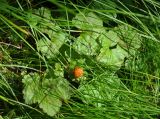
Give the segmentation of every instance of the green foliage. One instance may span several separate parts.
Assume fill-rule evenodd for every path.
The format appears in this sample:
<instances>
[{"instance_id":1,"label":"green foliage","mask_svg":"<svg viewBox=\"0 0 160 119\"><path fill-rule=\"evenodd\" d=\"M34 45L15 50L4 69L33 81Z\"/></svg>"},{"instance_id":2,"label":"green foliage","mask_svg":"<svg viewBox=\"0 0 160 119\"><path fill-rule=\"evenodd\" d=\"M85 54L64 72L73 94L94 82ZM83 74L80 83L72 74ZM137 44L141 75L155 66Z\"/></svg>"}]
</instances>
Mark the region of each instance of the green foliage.
<instances>
[{"instance_id":1,"label":"green foliage","mask_svg":"<svg viewBox=\"0 0 160 119\"><path fill-rule=\"evenodd\" d=\"M98 32L97 29L102 27L103 25L103 21L96 15L92 12L81 12L77 14L72 20L72 24L76 27L83 30L92 30Z\"/></svg>"},{"instance_id":2,"label":"green foliage","mask_svg":"<svg viewBox=\"0 0 160 119\"><path fill-rule=\"evenodd\" d=\"M27 17L28 22L29 20L28 24L41 34L43 37L36 41L38 42L36 43L38 51L39 51L43 54L42 55L47 57L48 59L53 58L59 53L59 49L67 40L67 35L62 30L56 23L53 19L51 15L51 14L50 10L42 7L42 8L30 12L34 12L34 15L33 13L29 13ZM47 34L48 36L48 37L46 36Z\"/></svg>"},{"instance_id":3,"label":"green foliage","mask_svg":"<svg viewBox=\"0 0 160 119\"><path fill-rule=\"evenodd\" d=\"M117 33L121 40L119 40L119 43L129 54L134 56L136 52L138 49L139 48L140 48L142 43L142 39L140 35L137 31L130 27L125 25L121 25L123 26L120 26L116 28L115 27L115 32Z\"/></svg>"},{"instance_id":4,"label":"green foliage","mask_svg":"<svg viewBox=\"0 0 160 119\"><path fill-rule=\"evenodd\" d=\"M104 35L101 37L100 37L102 40L102 49L101 47L99 55L97 55L96 60L100 62L107 66L115 66L119 68L120 68L124 60L124 58L128 56L127 52L118 45L118 42L120 38L118 36L115 32L111 31L109 31L109 32L105 34L105 37Z\"/></svg>"},{"instance_id":5,"label":"green foliage","mask_svg":"<svg viewBox=\"0 0 160 119\"><path fill-rule=\"evenodd\" d=\"M86 55L95 55L97 54L97 50L98 50L100 46L99 47L98 41L95 40L98 38L97 33L89 32L84 32L86 33L81 33L81 34L76 40L73 45L73 47L78 53Z\"/></svg>"},{"instance_id":6,"label":"green foliage","mask_svg":"<svg viewBox=\"0 0 160 119\"><path fill-rule=\"evenodd\" d=\"M101 100L103 100L114 101L115 95L118 91L120 84L120 80L115 74L108 71L109 72L106 72L100 76L98 77L93 78L91 82L85 83L79 88L79 90L83 95L83 101L88 104L92 104L97 107L97 106L99 107L104 106L102 102L101 104Z\"/></svg>"},{"instance_id":7,"label":"green foliage","mask_svg":"<svg viewBox=\"0 0 160 119\"><path fill-rule=\"evenodd\" d=\"M90 13L83 15L83 13L76 15L76 16L72 21L73 25L74 25L78 28L84 30L92 30L92 33L91 31L87 31L83 33L81 33L79 37L76 40L73 45L73 47L78 53L88 55L97 55L96 60L97 58L97 61L102 63L107 66L113 66L113 65L120 68L124 60L124 58L128 56L127 52L124 50L118 45L117 45L120 40L120 38L116 32L112 31L111 30L107 32L103 26L102 20L96 16L96 15L91 12ZM116 47L112 49L111 47ZM124 30L123 33L125 32ZM137 40L136 38L135 40ZM95 31L97 32L94 32Z\"/></svg>"},{"instance_id":8,"label":"green foliage","mask_svg":"<svg viewBox=\"0 0 160 119\"><path fill-rule=\"evenodd\" d=\"M42 108L44 112L46 112L48 115L53 116L58 112L62 104L62 101L66 101L65 102L70 98L70 92L69 83L63 77L61 73L62 73L62 70L58 63L56 64L54 72L46 72L44 75L44 77L39 77L41 76L37 73L32 73L25 75L22 81L25 86L23 90L24 97L25 101L25 103L29 104L38 103L40 108ZM41 79L42 78L44 79Z\"/></svg>"},{"instance_id":9,"label":"green foliage","mask_svg":"<svg viewBox=\"0 0 160 119\"><path fill-rule=\"evenodd\" d=\"M82 30L88 30L83 32L82 32L80 36L76 39L73 45L73 47L78 53L88 55L96 55L97 51L99 48L100 47L98 43L100 42L98 38L102 32L106 32L105 31L103 28L103 24L102 20L98 17L92 12L88 12L90 13L80 13L75 16L72 21L72 24L76 27Z\"/></svg>"},{"instance_id":10,"label":"green foliage","mask_svg":"<svg viewBox=\"0 0 160 119\"><path fill-rule=\"evenodd\" d=\"M81 1L77 1L77 5L75 1L48 1L53 8L48 8L44 7L43 2L39 1L38 4L31 1L26 1L24 5L22 1L16 1L12 2L7 0L3 0L0 14L1 25L0 32L0 92L0 105L2 105L2 116L12 118L49 118L48 115L54 118L114 118L155 118L159 113L159 77L160 73L159 62L159 28L158 23L159 15L157 11L159 10L159 3L154 1L152 4L150 1L140 1L126 2L130 4L129 6L124 2L112 0L102 0L86 1L86 4ZM73 71L76 66L82 67L84 71L83 77L75 78Z\"/></svg>"},{"instance_id":11,"label":"green foliage","mask_svg":"<svg viewBox=\"0 0 160 119\"><path fill-rule=\"evenodd\" d=\"M52 40L47 39L45 38L41 38L41 39L37 41L37 46L38 52L39 50L42 54L42 55L47 57L48 59L53 58L59 53L59 48L63 45L65 38L65 37L62 33L60 37L59 35L59 38L57 34L57 39L55 38Z\"/></svg>"}]
</instances>

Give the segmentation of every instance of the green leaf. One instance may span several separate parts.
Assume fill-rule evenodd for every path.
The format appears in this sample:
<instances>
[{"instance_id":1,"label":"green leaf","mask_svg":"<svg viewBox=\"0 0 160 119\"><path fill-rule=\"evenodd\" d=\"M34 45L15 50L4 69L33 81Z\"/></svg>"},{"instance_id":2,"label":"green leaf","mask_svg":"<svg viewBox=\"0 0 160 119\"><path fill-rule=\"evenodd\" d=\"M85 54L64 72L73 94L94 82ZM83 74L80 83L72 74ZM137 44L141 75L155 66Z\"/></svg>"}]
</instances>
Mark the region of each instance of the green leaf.
<instances>
[{"instance_id":1,"label":"green leaf","mask_svg":"<svg viewBox=\"0 0 160 119\"><path fill-rule=\"evenodd\" d=\"M43 109L44 112L51 116L54 116L58 111L59 113L60 108L62 104L62 102L58 99L55 97L51 95L46 95L48 96L44 97L43 101L39 104L39 107Z\"/></svg>"},{"instance_id":2,"label":"green leaf","mask_svg":"<svg viewBox=\"0 0 160 119\"><path fill-rule=\"evenodd\" d=\"M22 80L23 84L25 85L23 91L25 102L25 103L29 104L38 103L40 108L42 108L44 112L46 112L48 115L53 116L58 112L62 104L61 100L62 101L66 102L70 97L70 91L69 82L65 79L63 77L62 73L59 73L62 71L63 73L63 71L60 65L56 63L54 72L48 71L44 74L44 77L40 77L38 73L31 73L27 75L24 75L24 77Z\"/></svg>"},{"instance_id":3,"label":"green leaf","mask_svg":"<svg viewBox=\"0 0 160 119\"><path fill-rule=\"evenodd\" d=\"M90 32L87 32L83 33L77 38L73 44L73 48L80 54L89 55L96 55L97 51L99 48L100 47L97 41L98 39L99 34L98 33Z\"/></svg>"},{"instance_id":4,"label":"green leaf","mask_svg":"<svg viewBox=\"0 0 160 119\"><path fill-rule=\"evenodd\" d=\"M29 25L42 33L44 33L48 35L50 39L58 39L56 38L62 39L60 38L64 39L64 33L63 33L61 28L56 23L52 17L51 12L49 9L42 7L41 8L32 10L32 11L28 13L27 20Z\"/></svg>"},{"instance_id":5,"label":"green leaf","mask_svg":"<svg viewBox=\"0 0 160 119\"><path fill-rule=\"evenodd\" d=\"M59 96L61 100L62 98L65 103L70 97L70 95L69 95L71 90L69 86L69 84L67 80L65 79L61 80L60 79L58 83L57 84L57 93Z\"/></svg>"},{"instance_id":6,"label":"green leaf","mask_svg":"<svg viewBox=\"0 0 160 119\"><path fill-rule=\"evenodd\" d=\"M38 9L32 9L32 10L27 12L27 16L26 17L29 25L33 26L33 27L37 25L44 24L40 22L45 21L45 23L48 19L48 22L51 18L52 19L50 10L46 8L42 7Z\"/></svg>"},{"instance_id":7,"label":"green leaf","mask_svg":"<svg viewBox=\"0 0 160 119\"><path fill-rule=\"evenodd\" d=\"M82 13L82 12L78 14L73 18L72 23L72 24L76 27L83 30L88 30L86 31L81 33L79 37L74 41L73 47L79 54L88 55L96 55L98 50L99 50L99 42L100 42L98 37L103 33L105 33L105 29L103 27L103 21L92 12L86 12Z\"/></svg>"},{"instance_id":8,"label":"green leaf","mask_svg":"<svg viewBox=\"0 0 160 119\"><path fill-rule=\"evenodd\" d=\"M44 92L43 93L44 96L43 97L39 96L40 100L38 101L39 103L39 107L43 109L43 111L47 113L48 115L53 116L58 112L59 112L60 108L62 104L61 100L67 100L69 99L69 92L66 92L70 90L67 90L69 86L69 85L66 84L65 80L64 80L60 78L55 79L49 78L51 79L45 79L42 83L42 89L40 89ZM64 88L63 86L63 88L58 85L62 82L63 82L65 86ZM65 93L61 93L59 90L63 91ZM68 97L66 97L67 95Z\"/></svg>"},{"instance_id":9,"label":"green leaf","mask_svg":"<svg viewBox=\"0 0 160 119\"><path fill-rule=\"evenodd\" d=\"M47 57L48 58L54 58L56 54L58 51L55 44L54 44L48 39L42 38L38 41L37 42L37 46L38 52L39 50L42 54L42 55Z\"/></svg>"},{"instance_id":10,"label":"green leaf","mask_svg":"<svg viewBox=\"0 0 160 119\"><path fill-rule=\"evenodd\" d=\"M41 7L43 8L41 8L34 10L33 9L33 13L29 13L27 19L28 22L31 27L40 33L40 34L44 36L39 39L41 40L37 40L37 48L42 54L48 58L53 58L59 53L59 49L68 39L66 38L67 34L62 31L62 30L56 23L53 19L51 15L51 11L48 9ZM46 34L49 37L48 39L46 36ZM52 40L49 40L50 39Z\"/></svg>"},{"instance_id":11,"label":"green leaf","mask_svg":"<svg viewBox=\"0 0 160 119\"><path fill-rule=\"evenodd\" d=\"M39 50L42 54L43 55L47 57L48 59L53 58L59 53L59 49L63 44L65 41L65 35L62 33L59 33L55 34L55 37L52 37L52 40L50 40L46 38L41 38L41 39L37 41L37 46L38 52Z\"/></svg>"},{"instance_id":12,"label":"green leaf","mask_svg":"<svg viewBox=\"0 0 160 119\"><path fill-rule=\"evenodd\" d=\"M73 18L72 23L74 26L80 29L85 30L92 30L97 31L97 29L103 27L103 21L97 16L92 12L83 12L85 13L81 12L74 17L76 18Z\"/></svg>"},{"instance_id":13,"label":"green leaf","mask_svg":"<svg viewBox=\"0 0 160 119\"><path fill-rule=\"evenodd\" d=\"M102 100L109 100L107 101L112 100L112 102L114 97L118 91L120 84L120 79L115 75L112 73L108 72L103 74L102 74L98 77L95 79L91 79L93 80L89 83L86 83L83 85L78 89L83 95L84 96L83 101L88 104L95 104L93 105L100 107L98 106L102 106L103 105L99 102L97 101Z\"/></svg>"},{"instance_id":14,"label":"green leaf","mask_svg":"<svg viewBox=\"0 0 160 119\"><path fill-rule=\"evenodd\" d=\"M96 60L101 63L102 63L106 66L114 66L116 69L117 71L117 67L119 69L124 60L124 58L128 56L128 53L118 45L118 43L120 39L116 33L112 31L109 31L109 32L104 35L103 35L99 38L102 42L102 49L101 47L99 55L97 55Z\"/></svg>"},{"instance_id":15,"label":"green leaf","mask_svg":"<svg viewBox=\"0 0 160 119\"><path fill-rule=\"evenodd\" d=\"M24 75L24 79L23 77L22 81L25 85L25 89L24 87L23 91L25 102L25 103L30 104L38 102L37 100L39 99L36 99L35 94L39 94L39 85L38 87L39 83L39 80L40 78L38 74L36 73L34 74Z\"/></svg>"},{"instance_id":16,"label":"green leaf","mask_svg":"<svg viewBox=\"0 0 160 119\"><path fill-rule=\"evenodd\" d=\"M112 66L120 68L122 63L123 63L124 59L127 55L126 51L125 51L119 46L118 45L116 49L108 49L102 48L100 53L97 57L97 61L102 63L107 66L111 66L112 68Z\"/></svg>"},{"instance_id":17,"label":"green leaf","mask_svg":"<svg viewBox=\"0 0 160 119\"><path fill-rule=\"evenodd\" d=\"M116 30L113 30L117 33L121 40L119 40L119 45L122 45L120 46L127 50L129 54L134 55L135 55L135 54L137 50L137 49L141 47L141 42L142 38L141 37L138 33L137 31L130 27L125 25L121 25L123 26L120 26L114 29Z\"/></svg>"}]
</instances>

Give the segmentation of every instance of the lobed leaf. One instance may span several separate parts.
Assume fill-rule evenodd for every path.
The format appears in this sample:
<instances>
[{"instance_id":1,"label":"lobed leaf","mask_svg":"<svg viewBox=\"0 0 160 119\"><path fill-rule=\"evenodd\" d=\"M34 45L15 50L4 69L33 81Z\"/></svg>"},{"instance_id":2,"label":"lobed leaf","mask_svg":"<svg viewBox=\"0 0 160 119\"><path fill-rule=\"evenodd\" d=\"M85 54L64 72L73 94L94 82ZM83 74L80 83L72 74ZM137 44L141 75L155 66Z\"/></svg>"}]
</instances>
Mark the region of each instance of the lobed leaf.
<instances>
[{"instance_id":1,"label":"lobed leaf","mask_svg":"<svg viewBox=\"0 0 160 119\"><path fill-rule=\"evenodd\" d=\"M27 75L24 75L24 77L22 80L22 81L24 85L23 93L24 95L25 103L29 104L38 103L40 108L42 108L44 112L46 112L48 115L53 116L59 111L62 104L62 101L67 101L70 97L70 91L69 82L63 78L61 74L57 72L63 69L58 66L61 66L57 64L55 68L56 68L54 74L53 73L48 71L44 74L44 78L42 80L38 73L31 73ZM55 74L56 72L56 76Z\"/></svg>"}]
</instances>

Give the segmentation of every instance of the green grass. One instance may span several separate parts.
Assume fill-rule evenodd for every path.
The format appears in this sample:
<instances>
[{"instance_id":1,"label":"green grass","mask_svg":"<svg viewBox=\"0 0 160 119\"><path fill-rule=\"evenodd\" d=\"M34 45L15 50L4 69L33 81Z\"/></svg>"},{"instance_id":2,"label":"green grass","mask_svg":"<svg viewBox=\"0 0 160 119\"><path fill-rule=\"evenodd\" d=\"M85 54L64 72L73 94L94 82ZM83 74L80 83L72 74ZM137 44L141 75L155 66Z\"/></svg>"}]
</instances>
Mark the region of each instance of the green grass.
<instances>
[{"instance_id":1,"label":"green grass","mask_svg":"<svg viewBox=\"0 0 160 119\"><path fill-rule=\"evenodd\" d=\"M132 119L157 119L160 115L160 75L160 40L160 29L159 31L160 24L159 20L160 2L152 0L133 0L129 1L125 0L119 1L109 0L93 0L86 2L82 0L78 1L64 0L59 1L53 0L35 2L31 1L22 1L18 0L14 1L6 0L2 0L0 10L0 114L0 118L8 119L13 118L17 119L21 118L28 119L39 119L43 118L47 119L54 118L83 118L87 119L92 118L117 119L121 118ZM84 68L84 76L74 81L72 71L76 65ZM62 105L55 105L62 102ZM75 88L78 83L79 88Z\"/></svg>"}]
</instances>

